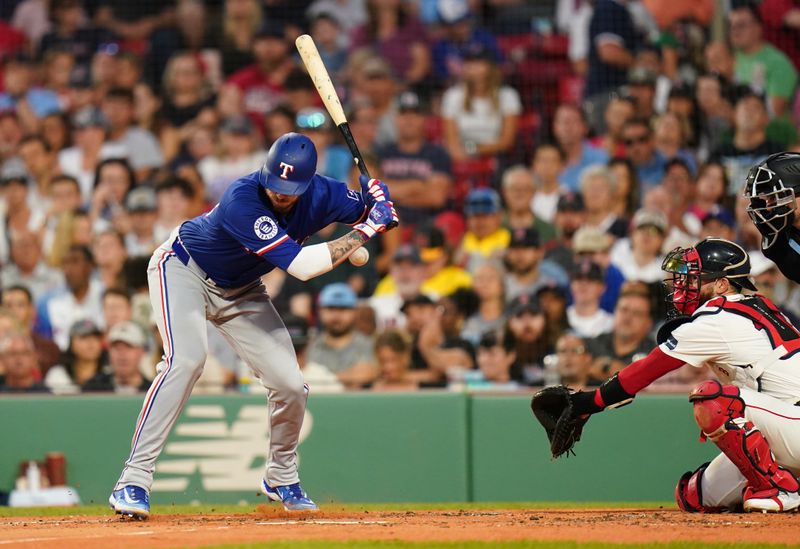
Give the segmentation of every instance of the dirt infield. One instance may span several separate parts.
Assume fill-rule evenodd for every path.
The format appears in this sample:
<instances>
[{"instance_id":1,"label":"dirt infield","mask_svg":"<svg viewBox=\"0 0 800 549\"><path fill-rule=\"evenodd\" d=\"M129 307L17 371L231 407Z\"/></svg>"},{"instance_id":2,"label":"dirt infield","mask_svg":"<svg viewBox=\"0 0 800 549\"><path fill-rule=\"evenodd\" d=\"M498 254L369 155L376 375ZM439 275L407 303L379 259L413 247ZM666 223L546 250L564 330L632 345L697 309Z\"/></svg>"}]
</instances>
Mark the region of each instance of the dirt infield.
<instances>
[{"instance_id":1,"label":"dirt infield","mask_svg":"<svg viewBox=\"0 0 800 549\"><path fill-rule=\"evenodd\" d=\"M59 517L9 517L0 519L0 547L77 549L195 547L227 543L246 543L282 540L365 540L442 541L560 540L615 542L693 541L708 542L796 543L800 538L800 515L757 515L753 514L691 515L673 510L600 509L593 510L373 511L324 511L311 514L289 514L274 507L260 506L256 512L248 514L191 516L187 515L159 515L146 522L124 521L112 515Z\"/></svg>"}]
</instances>

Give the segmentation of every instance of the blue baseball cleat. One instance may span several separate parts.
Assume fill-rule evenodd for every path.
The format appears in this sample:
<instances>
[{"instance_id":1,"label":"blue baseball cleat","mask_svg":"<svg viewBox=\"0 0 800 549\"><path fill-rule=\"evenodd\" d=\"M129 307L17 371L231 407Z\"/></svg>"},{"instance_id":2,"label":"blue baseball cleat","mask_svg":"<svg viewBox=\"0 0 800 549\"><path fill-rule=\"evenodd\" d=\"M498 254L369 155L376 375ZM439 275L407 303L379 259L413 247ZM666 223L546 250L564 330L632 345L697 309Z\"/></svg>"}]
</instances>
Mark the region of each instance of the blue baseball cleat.
<instances>
[{"instance_id":1,"label":"blue baseball cleat","mask_svg":"<svg viewBox=\"0 0 800 549\"><path fill-rule=\"evenodd\" d=\"M150 512L149 495L146 489L133 485L127 485L117 490L114 490L109 498L110 507L115 510L117 514L141 520L146 520L149 516Z\"/></svg>"},{"instance_id":2,"label":"blue baseball cleat","mask_svg":"<svg viewBox=\"0 0 800 549\"><path fill-rule=\"evenodd\" d=\"M282 502L284 507L288 511L309 511L318 510L318 506L310 499L301 487L299 482L294 484L283 486L271 487L267 484L266 480L262 480L261 490L270 500Z\"/></svg>"}]
</instances>

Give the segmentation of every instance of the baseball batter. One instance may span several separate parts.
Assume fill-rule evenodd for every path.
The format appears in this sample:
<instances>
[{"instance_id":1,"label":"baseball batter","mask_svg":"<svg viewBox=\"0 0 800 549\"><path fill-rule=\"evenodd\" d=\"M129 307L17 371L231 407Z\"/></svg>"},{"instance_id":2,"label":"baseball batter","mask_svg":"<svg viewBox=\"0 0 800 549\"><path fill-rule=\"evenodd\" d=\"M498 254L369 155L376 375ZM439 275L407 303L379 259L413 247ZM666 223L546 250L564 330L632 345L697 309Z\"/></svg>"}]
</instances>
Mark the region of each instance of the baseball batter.
<instances>
[{"instance_id":1,"label":"baseball batter","mask_svg":"<svg viewBox=\"0 0 800 549\"><path fill-rule=\"evenodd\" d=\"M277 267L304 281L331 270L371 238L395 226L398 220L384 183L361 177L362 193L349 190L345 184L316 174L317 154L313 143L306 137L292 132L279 138L270 149L263 169L235 180L212 211L182 224L153 254L148 270L150 296L164 344L164 355L136 423L130 455L108 502L120 514L145 520L149 515L149 495L156 461L204 366L207 350L206 318L213 322L267 390L270 433L265 474L260 488L271 500L281 501L287 510L312 510L318 508L302 489L299 481L296 452L308 394L289 336L259 278ZM325 243L302 247L303 240L334 221L353 225L353 230L341 238Z\"/></svg>"},{"instance_id":2,"label":"baseball batter","mask_svg":"<svg viewBox=\"0 0 800 549\"><path fill-rule=\"evenodd\" d=\"M590 414L630 402L636 393L664 374L687 364L697 367L708 365L720 379L701 382L689 395L703 439L712 441L723 452L713 460L682 476L677 485L675 496L680 508L689 512L710 512L743 507L747 511L779 512L792 510L800 506L799 486L796 476L800 470L800 333L773 303L758 294L742 295L742 289L757 290L749 279L750 267L748 254L735 243L720 239L707 239L690 248L673 250L665 260L662 268L670 274L670 300L684 316L667 323L659 333L659 344L647 357L632 364L608 380L598 390L569 393L565 424L572 424L574 431L565 434L558 425L548 434L561 453L569 450ZM537 410L536 395L532 404L539 420L544 424Z\"/></svg>"}]
</instances>

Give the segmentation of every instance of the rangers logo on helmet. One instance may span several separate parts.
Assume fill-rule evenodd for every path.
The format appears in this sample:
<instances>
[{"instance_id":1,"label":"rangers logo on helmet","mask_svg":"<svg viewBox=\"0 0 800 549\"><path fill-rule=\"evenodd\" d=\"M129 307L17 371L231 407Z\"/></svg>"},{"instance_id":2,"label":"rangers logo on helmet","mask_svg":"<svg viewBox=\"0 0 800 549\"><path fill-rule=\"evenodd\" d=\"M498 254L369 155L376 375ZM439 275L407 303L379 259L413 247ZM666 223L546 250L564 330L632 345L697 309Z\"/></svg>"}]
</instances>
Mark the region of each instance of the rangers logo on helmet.
<instances>
[{"instance_id":1,"label":"rangers logo on helmet","mask_svg":"<svg viewBox=\"0 0 800 549\"><path fill-rule=\"evenodd\" d=\"M280 179L288 180L288 174L294 171L294 166L290 164L284 163L286 162L281 162L279 165L282 171L280 175Z\"/></svg>"}]
</instances>

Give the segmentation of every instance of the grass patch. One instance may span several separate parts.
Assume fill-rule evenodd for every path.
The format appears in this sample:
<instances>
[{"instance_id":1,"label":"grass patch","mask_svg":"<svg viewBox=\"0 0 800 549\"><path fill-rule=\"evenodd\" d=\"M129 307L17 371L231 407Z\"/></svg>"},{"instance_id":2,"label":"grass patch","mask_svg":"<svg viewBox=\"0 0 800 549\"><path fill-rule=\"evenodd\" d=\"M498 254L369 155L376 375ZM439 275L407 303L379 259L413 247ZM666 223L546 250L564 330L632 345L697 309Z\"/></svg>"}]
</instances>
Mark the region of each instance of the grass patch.
<instances>
[{"instance_id":1,"label":"grass patch","mask_svg":"<svg viewBox=\"0 0 800 549\"><path fill-rule=\"evenodd\" d=\"M676 508L673 502L542 502L487 502L439 503L369 503L365 504L351 503L321 503L321 510L330 512L401 511L436 510L482 510L505 509L586 509L611 508L652 509L667 509ZM22 508L0 507L0 517L40 516L46 517L103 515L112 513L109 507L104 505L88 505L75 507L38 507ZM255 512L258 505L268 503L264 501L245 505L232 504L216 505L212 504L192 505L156 505L152 507L152 515L172 515L181 514L194 515L217 514L243 514Z\"/></svg>"}]
</instances>

